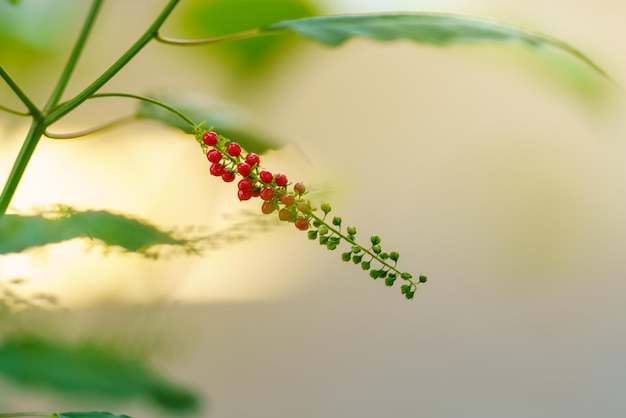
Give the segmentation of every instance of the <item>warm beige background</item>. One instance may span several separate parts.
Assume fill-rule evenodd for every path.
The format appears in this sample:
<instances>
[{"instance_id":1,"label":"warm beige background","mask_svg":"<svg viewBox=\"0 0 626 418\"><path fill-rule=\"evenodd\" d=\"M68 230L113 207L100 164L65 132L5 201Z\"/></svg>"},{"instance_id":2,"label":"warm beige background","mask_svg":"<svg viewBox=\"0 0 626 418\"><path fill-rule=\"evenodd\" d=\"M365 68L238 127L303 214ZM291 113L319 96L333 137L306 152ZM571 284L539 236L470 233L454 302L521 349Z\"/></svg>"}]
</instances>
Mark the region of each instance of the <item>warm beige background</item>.
<instances>
[{"instance_id":1,"label":"warm beige background","mask_svg":"<svg viewBox=\"0 0 626 418\"><path fill-rule=\"evenodd\" d=\"M27 274L38 288L57 294L65 305L78 306L103 298L126 302L159 300L212 303L178 309L160 308L153 317L140 310L112 310L103 316L102 329L140 330L133 338L169 338L160 367L208 396L214 417L561 417L622 417L626 404L622 394L626 379L624 318L626 218L626 130L620 98L598 106L571 92L543 55L515 47L460 47L437 49L402 42L389 44L355 41L335 51L307 44L298 61L291 61L267 84L244 99L273 131L293 144L263 161L332 193L333 208L364 234L380 233L385 244L399 249L405 269L431 277L411 303L402 300L398 289L388 289L286 227L252 237L248 242L209 253L205 259L187 258L154 263L116 255L102 256L98 248L85 255L79 242L1 260L0 278ZM88 207L107 207L137 214L169 226L202 225L217 228L229 225L221 216L256 206L237 203L231 190L208 177L205 160L190 139L152 124L143 124L86 141L42 143L13 204L19 208L60 201ZM582 49L608 70L621 85L626 85L626 60L622 51L624 4L613 1L457 1L439 3L402 2L404 10L441 10L475 14L526 26L561 38ZM178 73L186 77L168 83L181 89L195 87L222 94L209 75L175 58L193 53L154 46L114 81L111 89L151 87ZM136 27L140 28L146 2L126 3L112 1L105 14L138 12ZM4 178L18 143L0 145L0 178ZM138 406L116 411L144 418L155 414ZM117 52L101 52L92 63L104 67ZM34 407L55 402L45 397L27 401ZM338 12L356 11L356 6L335 6ZM113 24L120 29L130 22L118 18ZM9 401L10 409L25 409L21 403ZM76 401L66 401L62 409L76 408ZM154 79L145 77L144 69L151 68Z\"/></svg>"}]
</instances>

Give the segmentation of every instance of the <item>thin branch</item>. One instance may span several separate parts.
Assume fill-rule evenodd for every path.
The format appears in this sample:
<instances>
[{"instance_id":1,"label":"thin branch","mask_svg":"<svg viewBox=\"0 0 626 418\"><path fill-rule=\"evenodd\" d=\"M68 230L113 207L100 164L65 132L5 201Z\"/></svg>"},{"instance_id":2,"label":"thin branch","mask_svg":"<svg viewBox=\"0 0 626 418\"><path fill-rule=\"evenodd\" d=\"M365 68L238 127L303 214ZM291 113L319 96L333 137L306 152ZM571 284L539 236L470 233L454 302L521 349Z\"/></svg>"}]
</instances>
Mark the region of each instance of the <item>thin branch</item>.
<instances>
[{"instance_id":1,"label":"thin branch","mask_svg":"<svg viewBox=\"0 0 626 418\"><path fill-rule=\"evenodd\" d=\"M240 32L233 34L216 37L201 39L178 39L161 36L158 32L155 36L155 40L166 45L183 46L201 46L215 43L260 36L274 35L274 33L263 33L258 29L249 30Z\"/></svg>"},{"instance_id":2,"label":"thin branch","mask_svg":"<svg viewBox=\"0 0 626 418\"><path fill-rule=\"evenodd\" d=\"M134 115L119 118L96 127L72 133L53 133L46 130L44 134L47 138L52 139L65 140L74 139L89 135L94 133L112 129L134 121L138 118Z\"/></svg>"},{"instance_id":3,"label":"thin branch","mask_svg":"<svg viewBox=\"0 0 626 418\"><path fill-rule=\"evenodd\" d=\"M94 0L82 28L78 38L64 69L44 109L50 109L58 103L68 83L72 73L75 68L79 58L83 50L102 4L102 0Z\"/></svg>"},{"instance_id":4,"label":"thin branch","mask_svg":"<svg viewBox=\"0 0 626 418\"><path fill-rule=\"evenodd\" d=\"M22 102L28 109L31 115L36 118L40 117L41 113L37 107L30 99L20 88L4 69L0 64L0 75L14 92Z\"/></svg>"},{"instance_id":5,"label":"thin branch","mask_svg":"<svg viewBox=\"0 0 626 418\"><path fill-rule=\"evenodd\" d=\"M93 94L90 99L96 98L107 97L121 97L130 98L138 100L147 102L161 107L177 115L192 127L192 128L198 125L187 116L180 111L173 107L156 99L145 96L138 95L129 93L99 93L97 94Z\"/></svg>"},{"instance_id":6,"label":"thin branch","mask_svg":"<svg viewBox=\"0 0 626 418\"><path fill-rule=\"evenodd\" d=\"M0 105L0 111L3 111L14 115L21 116L31 116L30 112L25 112L19 111Z\"/></svg>"}]
</instances>

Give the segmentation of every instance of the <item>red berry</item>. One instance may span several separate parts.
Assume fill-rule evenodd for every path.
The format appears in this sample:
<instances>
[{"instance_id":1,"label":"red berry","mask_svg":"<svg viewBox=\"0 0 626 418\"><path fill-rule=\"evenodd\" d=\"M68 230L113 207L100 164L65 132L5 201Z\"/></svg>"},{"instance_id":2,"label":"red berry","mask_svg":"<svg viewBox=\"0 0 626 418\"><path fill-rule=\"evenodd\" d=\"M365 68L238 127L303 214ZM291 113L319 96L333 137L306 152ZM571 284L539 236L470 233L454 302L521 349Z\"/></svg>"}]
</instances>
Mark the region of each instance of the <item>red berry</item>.
<instances>
[{"instance_id":1,"label":"red berry","mask_svg":"<svg viewBox=\"0 0 626 418\"><path fill-rule=\"evenodd\" d=\"M248 153L245 159L246 161L251 167L255 165L259 165L260 163L260 158L257 154L253 153Z\"/></svg>"},{"instance_id":2,"label":"red berry","mask_svg":"<svg viewBox=\"0 0 626 418\"><path fill-rule=\"evenodd\" d=\"M306 230L309 228L309 224L307 220L303 218L299 217L295 220L295 226L300 230Z\"/></svg>"},{"instance_id":3,"label":"red berry","mask_svg":"<svg viewBox=\"0 0 626 418\"><path fill-rule=\"evenodd\" d=\"M259 176L262 182L266 183L270 183L273 179L273 175L270 171L264 170L262 170L259 174Z\"/></svg>"},{"instance_id":4,"label":"red berry","mask_svg":"<svg viewBox=\"0 0 626 418\"><path fill-rule=\"evenodd\" d=\"M275 181L276 183L276 185L283 187L287 185L288 183L288 179L286 175L282 174L278 174Z\"/></svg>"},{"instance_id":5,"label":"red berry","mask_svg":"<svg viewBox=\"0 0 626 418\"><path fill-rule=\"evenodd\" d=\"M299 193L302 194L303 194L306 192L306 188L304 184L301 182L299 182L294 185L294 190Z\"/></svg>"},{"instance_id":6,"label":"red berry","mask_svg":"<svg viewBox=\"0 0 626 418\"><path fill-rule=\"evenodd\" d=\"M245 192L249 192L252 190L253 186L253 184L251 180L246 178L241 180L240 180L238 184L238 189Z\"/></svg>"},{"instance_id":7,"label":"red berry","mask_svg":"<svg viewBox=\"0 0 626 418\"><path fill-rule=\"evenodd\" d=\"M252 197L259 197L260 195L260 189L256 188L254 188L254 189L250 191Z\"/></svg>"},{"instance_id":8,"label":"red berry","mask_svg":"<svg viewBox=\"0 0 626 418\"><path fill-rule=\"evenodd\" d=\"M203 134L203 143L209 146L213 146L217 144L218 140L219 137L217 133L212 131L208 131Z\"/></svg>"},{"instance_id":9,"label":"red berry","mask_svg":"<svg viewBox=\"0 0 626 418\"><path fill-rule=\"evenodd\" d=\"M249 200L252 196L250 192L249 191L245 191L240 189L239 191L238 189L238 197L240 201L242 201Z\"/></svg>"},{"instance_id":10,"label":"red berry","mask_svg":"<svg viewBox=\"0 0 626 418\"><path fill-rule=\"evenodd\" d=\"M234 157L240 156L241 152L241 147L238 143L234 142L230 142L227 146L226 150L228 154Z\"/></svg>"},{"instance_id":11,"label":"red berry","mask_svg":"<svg viewBox=\"0 0 626 418\"><path fill-rule=\"evenodd\" d=\"M264 201L261 208L263 214L269 214L273 212L276 208L275 206L272 202L268 201Z\"/></svg>"},{"instance_id":12,"label":"red berry","mask_svg":"<svg viewBox=\"0 0 626 418\"><path fill-rule=\"evenodd\" d=\"M234 181L235 177L235 175L233 172L229 171L225 171L222 175L222 178L224 182L230 182Z\"/></svg>"},{"instance_id":13,"label":"red berry","mask_svg":"<svg viewBox=\"0 0 626 418\"><path fill-rule=\"evenodd\" d=\"M217 163L221 161L222 157L222 155L220 151L213 149L211 149L207 154L207 158L210 162L215 163Z\"/></svg>"},{"instance_id":14,"label":"red berry","mask_svg":"<svg viewBox=\"0 0 626 418\"><path fill-rule=\"evenodd\" d=\"M249 175L251 171L251 166L246 162L242 162L238 164L237 169L238 173L243 176L245 177Z\"/></svg>"},{"instance_id":15,"label":"red berry","mask_svg":"<svg viewBox=\"0 0 626 418\"><path fill-rule=\"evenodd\" d=\"M260 195L261 199L265 201L267 201L271 200L274 196L274 191L269 187L265 187L265 188L261 190Z\"/></svg>"},{"instance_id":16,"label":"red berry","mask_svg":"<svg viewBox=\"0 0 626 418\"><path fill-rule=\"evenodd\" d=\"M293 215L292 212L287 209L284 208L280 210L278 214L281 221L290 221L293 219Z\"/></svg>"},{"instance_id":17,"label":"red berry","mask_svg":"<svg viewBox=\"0 0 626 418\"><path fill-rule=\"evenodd\" d=\"M280 199L283 204L287 206L291 206L294 204L295 200L294 196L291 194L287 194L283 196Z\"/></svg>"},{"instance_id":18,"label":"red berry","mask_svg":"<svg viewBox=\"0 0 626 418\"><path fill-rule=\"evenodd\" d=\"M222 164L218 163L213 163L210 167L210 173L215 176L221 176L224 172L224 168Z\"/></svg>"}]
</instances>

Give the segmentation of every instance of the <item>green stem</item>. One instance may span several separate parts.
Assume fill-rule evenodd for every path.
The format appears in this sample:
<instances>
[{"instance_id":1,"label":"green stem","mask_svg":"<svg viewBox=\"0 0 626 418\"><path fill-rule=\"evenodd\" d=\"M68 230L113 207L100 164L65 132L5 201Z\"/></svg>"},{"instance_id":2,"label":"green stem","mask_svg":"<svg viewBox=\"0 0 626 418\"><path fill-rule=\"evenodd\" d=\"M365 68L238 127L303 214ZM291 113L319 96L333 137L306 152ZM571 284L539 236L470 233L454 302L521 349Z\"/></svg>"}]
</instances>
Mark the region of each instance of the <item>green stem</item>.
<instances>
[{"instance_id":1,"label":"green stem","mask_svg":"<svg viewBox=\"0 0 626 418\"><path fill-rule=\"evenodd\" d=\"M369 249L357 243L356 241L345 235L338 229L337 229L332 225L327 223L324 218L320 218L311 211L310 216L321 224L325 225L328 229L330 231L338 236L345 241L352 245L356 245L360 247L364 253L370 256L374 260L375 260L384 266L397 273L399 277L402 273L397 267L396 265L390 265L387 261L382 259L375 253ZM417 287L417 283L410 279L402 279L410 283L413 287Z\"/></svg>"},{"instance_id":2,"label":"green stem","mask_svg":"<svg viewBox=\"0 0 626 418\"><path fill-rule=\"evenodd\" d=\"M55 417L59 415L55 414L35 413L33 413L27 412L25 413L0 413L0 417L4 418L21 417Z\"/></svg>"},{"instance_id":3,"label":"green stem","mask_svg":"<svg viewBox=\"0 0 626 418\"><path fill-rule=\"evenodd\" d=\"M167 45L184 46L199 46L228 41L258 36L274 35L276 33L263 33L258 29L253 29L232 34L216 37L201 39L180 39L165 37L157 33L155 37L157 41Z\"/></svg>"},{"instance_id":4,"label":"green stem","mask_svg":"<svg viewBox=\"0 0 626 418\"><path fill-rule=\"evenodd\" d=\"M107 130L129 123L137 119L135 115L125 116L101 125L81 131L70 133L65 134L63 133L61 134L50 132L47 129L44 133L44 136L51 139L55 139L64 140L73 139L89 135L97 132L101 132Z\"/></svg>"},{"instance_id":5,"label":"green stem","mask_svg":"<svg viewBox=\"0 0 626 418\"><path fill-rule=\"evenodd\" d=\"M19 87L4 69L0 64L0 75L23 103L28 109L30 113L33 117L39 117L41 113L37 107Z\"/></svg>"},{"instance_id":6,"label":"green stem","mask_svg":"<svg viewBox=\"0 0 626 418\"><path fill-rule=\"evenodd\" d=\"M138 40L114 63L100 76L92 83L72 99L61 104L49 113L46 119L48 125L56 121L77 107L94 94L121 70L136 55L155 37L159 29L180 0L170 0L169 2L150 26Z\"/></svg>"},{"instance_id":7,"label":"green stem","mask_svg":"<svg viewBox=\"0 0 626 418\"><path fill-rule=\"evenodd\" d=\"M0 111L3 111L14 115L21 116L30 116L30 114L29 112L25 112L19 111L0 105Z\"/></svg>"},{"instance_id":8,"label":"green stem","mask_svg":"<svg viewBox=\"0 0 626 418\"><path fill-rule=\"evenodd\" d=\"M51 109L57 105L68 83L72 73L74 70L88 38L102 4L102 0L94 0L88 15L85 21L82 29L64 69L44 109Z\"/></svg>"},{"instance_id":9,"label":"green stem","mask_svg":"<svg viewBox=\"0 0 626 418\"><path fill-rule=\"evenodd\" d=\"M109 97L121 97L132 98L138 100L144 101L161 107L175 114L189 124L192 128L198 125L187 116L180 111L173 107L156 99L145 96L135 94L127 93L98 93L90 96L90 99L94 98Z\"/></svg>"},{"instance_id":10,"label":"green stem","mask_svg":"<svg viewBox=\"0 0 626 418\"><path fill-rule=\"evenodd\" d=\"M0 217L5 214L28 163L45 129L44 123L40 119L35 119L32 124L9 175L1 195L0 196Z\"/></svg>"}]
</instances>

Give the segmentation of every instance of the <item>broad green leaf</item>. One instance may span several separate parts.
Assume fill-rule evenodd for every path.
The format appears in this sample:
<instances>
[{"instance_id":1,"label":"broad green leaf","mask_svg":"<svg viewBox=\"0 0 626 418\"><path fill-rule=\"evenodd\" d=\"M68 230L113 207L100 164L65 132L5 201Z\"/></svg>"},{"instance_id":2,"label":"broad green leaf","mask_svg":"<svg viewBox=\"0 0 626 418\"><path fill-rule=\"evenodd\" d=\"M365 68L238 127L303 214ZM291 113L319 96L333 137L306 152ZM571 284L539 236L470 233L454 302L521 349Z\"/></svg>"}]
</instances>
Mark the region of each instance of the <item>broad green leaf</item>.
<instances>
[{"instance_id":1,"label":"broad green leaf","mask_svg":"<svg viewBox=\"0 0 626 418\"><path fill-rule=\"evenodd\" d=\"M119 247L127 251L147 254L151 250L160 245L167 245L186 246L188 242L176 238L170 233L162 231L149 223L123 215L103 210L99 211L93 210L79 211L66 207L59 207L54 212L30 215L7 214L0 217L0 255L12 253L18 253L28 249L61 242L77 238L87 238L98 241L107 246Z\"/></svg>"},{"instance_id":2,"label":"broad green leaf","mask_svg":"<svg viewBox=\"0 0 626 418\"><path fill-rule=\"evenodd\" d=\"M88 412L67 412L56 414L58 418L132 418L126 415L118 415L112 414L108 412L99 412L92 411Z\"/></svg>"},{"instance_id":3,"label":"broad green leaf","mask_svg":"<svg viewBox=\"0 0 626 418\"><path fill-rule=\"evenodd\" d=\"M0 373L11 380L34 387L45 387L71 394L80 394L121 399L142 398L150 400L160 407L170 410L183 411L197 408L198 400L192 392L169 381L155 372L140 358L127 355L117 350L99 345L79 344L74 345L33 336L7 337L0 346ZM83 413L72 412L59 415L69 418L95 418L107 416L97 412Z\"/></svg>"},{"instance_id":4,"label":"broad green leaf","mask_svg":"<svg viewBox=\"0 0 626 418\"><path fill-rule=\"evenodd\" d=\"M314 1L303 0L197 0L183 3L184 27L180 28L190 37L213 37L261 26L280 20L303 18L320 14ZM223 63L228 63L231 72L247 76L260 75L270 68L271 64L292 46L294 42L288 38L270 37L234 41L227 44L215 44L205 51L218 55Z\"/></svg>"},{"instance_id":5,"label":"broad green leaf","mask_svg":"<svg viewBox=\"0 0 626 418\"><path fill-rule=\"evenodd\" d=\"M238 142L247 150L251 152L262 153L280 145L276 139L270 137L259 125L250 114L248 114L242 109L232 104L217 100L213 98L195 93L171 95L150 96L175 108L196 122L205 121L207 126L212 126L221 134ZM192 132L190 126L178 116L161 107L148 102L141 102L136 114L140 118L146 118L158 120L169 125L180 129L188 133Z\"/></svg>"},{"instance_id":6,"label":"broad green leaf","mask_svg":"<svg viewBox=\"0 0 626 418\"><path fill-rule=\"evenodd\" d=\"M581 61L606 78L610 79L606 72L580 51L564 42L546 35L513 26L479 18L458 15L437 13L387 13L385 14L372 14L325 16L275 22L261 28L259 34L283 31L291 31L301 36L328 46L337 46L354 37L361 37L384 41L403 39L440 46L462 43L501 42L517 42L533 47L547 47L559 50Z\"/></svg>"}]
</instances>

